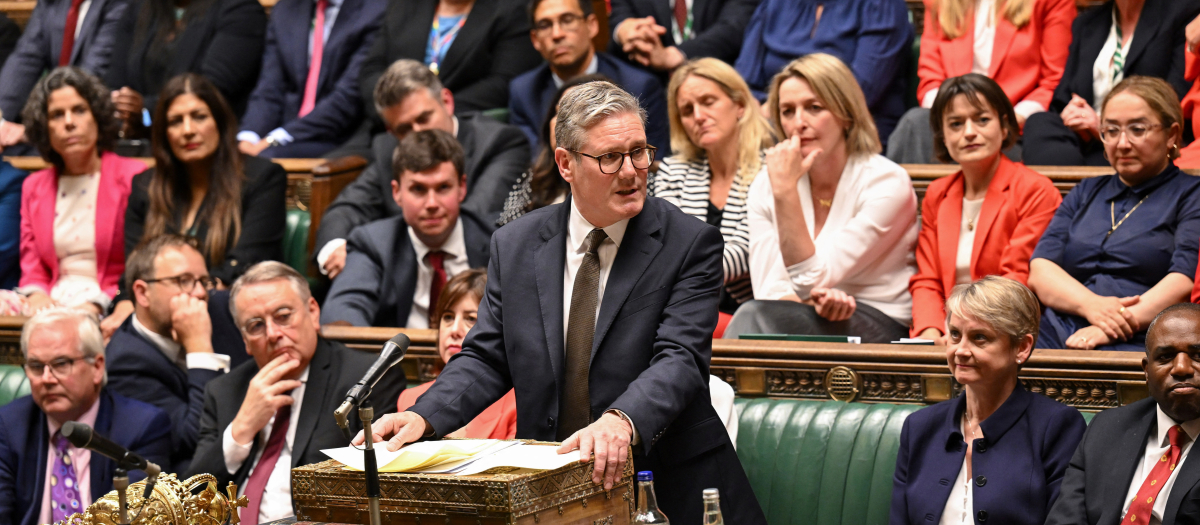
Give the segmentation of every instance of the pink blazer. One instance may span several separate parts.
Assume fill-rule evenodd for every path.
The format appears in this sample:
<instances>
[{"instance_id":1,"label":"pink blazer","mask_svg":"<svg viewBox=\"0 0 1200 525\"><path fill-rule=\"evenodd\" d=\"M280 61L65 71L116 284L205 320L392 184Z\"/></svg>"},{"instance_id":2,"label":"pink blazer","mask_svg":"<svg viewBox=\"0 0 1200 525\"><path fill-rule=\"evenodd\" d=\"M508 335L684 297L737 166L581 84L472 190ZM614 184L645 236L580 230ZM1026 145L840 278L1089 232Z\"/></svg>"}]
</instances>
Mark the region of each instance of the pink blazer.
<instances>
[{"instance_id":1,"label":"pink blazer","mask_svg":"<svg viewBox=\"0 0 1200 525\"><path fill-rule=\"evenodd\" d=\"M98 280L101 288L110 298L117 294L119 280L124 270L124 226L125 212L133 177L147 168L143 162L122 157L110 152L102 153L95 222L95 236ZM21 272L20 286L35 286L48 293L59 277L59 263L54 244L53 232L58 176L56 168L51 167L31 174L23 183L21 209L20 250Z\"/></svg>"}]
</instances>

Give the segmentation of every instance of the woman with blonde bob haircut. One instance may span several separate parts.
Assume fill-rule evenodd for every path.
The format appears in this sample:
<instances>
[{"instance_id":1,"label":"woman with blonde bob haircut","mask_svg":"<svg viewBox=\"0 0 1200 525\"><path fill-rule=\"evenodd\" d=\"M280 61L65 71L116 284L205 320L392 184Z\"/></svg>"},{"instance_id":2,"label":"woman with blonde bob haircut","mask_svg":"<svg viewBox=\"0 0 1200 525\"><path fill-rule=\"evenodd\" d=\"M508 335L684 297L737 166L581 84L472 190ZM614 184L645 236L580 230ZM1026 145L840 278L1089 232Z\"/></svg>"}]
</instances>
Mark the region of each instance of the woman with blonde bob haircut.
<instances>
[{"instance_id":1,"label":"woman with blonde bob haircut","mask_svg":"<svg viewBox=\"0 0 1200 525\"><path fill-rule=\"evenodd\" d=\"M725 242L723 261L725 287L721 303L721 310L730 315L740 303L752 299L748 262L749 238L746 203L749 187L762 166L764 150L775 143L771 130L747 84L729 64L713 58L701 58L687 63L674 72L668 88L668 104L672 150L678 153L665 159L650 186L650 194L677 205L685 212L721 230Z\"/></svg>"},{"instance_id":2,"label":"woman with blonde bob haircut","mask_svg":"<svg viewBox=\"0 0 1200 525\"><path fill-rule=\"evenodd\" d=\"M1019 369L1029 359L1038 336L1040 308L1036 295L1018 281L998 276L989 276L974 282L956 286L946 301L947 364L956 381L963 385L963 394L914 413L904 421L895 474L890 524L894 525L924 523L954 524L973 524L978 514L998 523L1041 525L1058 496L1065 470L1087 426L1077 410L1025 389L1018 379ZM947 492L944 483L951 478L955 480ZM976 494L975 486L988 486Z\"/></svg>"},{"instance_id":3,"label":"woman with blonde bob haircut","mask_svg":"<svg viewBox=\"0 0 1200 525\"><path fill-rule=\"evenodd\" d=\"M765 176L759 176L751 186L749 210L751 278L756 301L743 306L730 325L730 331L859 336L864 343L887 343L907 336L912 303L907 284L915 269L912 253L917 236L916 199L907 171L880 155L881 145L862 91L848 67L834 56L813 53L793 61L772 80L767 109L776 130L784 140L766 152Z\"/></svg>"}]
</instances>

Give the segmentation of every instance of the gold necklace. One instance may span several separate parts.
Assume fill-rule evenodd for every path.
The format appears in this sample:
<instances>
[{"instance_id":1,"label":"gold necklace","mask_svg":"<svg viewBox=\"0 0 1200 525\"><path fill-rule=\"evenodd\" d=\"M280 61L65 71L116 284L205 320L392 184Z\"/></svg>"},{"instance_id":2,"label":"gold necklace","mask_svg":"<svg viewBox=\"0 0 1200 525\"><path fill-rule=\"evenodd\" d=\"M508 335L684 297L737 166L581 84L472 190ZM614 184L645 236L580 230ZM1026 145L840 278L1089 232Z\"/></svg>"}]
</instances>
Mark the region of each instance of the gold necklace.
<instances>
[{"instance_id":1,"label":"gold necklace","mask_svg":"<svg viewBox=\"0 0 1200 525\"><path fill-rule=\"evenodd\" d=\"M1150 195L1148 192L1137 204L1126 213L1120 221L1115 221L1115 201L1110 202L1110 215L1111 227L1106 236L1111 235Z\"/></svg>"},{"instance_id":2,"label":"gold necklace","mask_svg":"<svg viewBox=\"0 0 1200 525\"><path fill-rule=\"evenodd\" d=\"M832 199L822 199L818 198L817 200L820 205L828 208L831 207L832 203Z\"/></svg>"}]
</instances>

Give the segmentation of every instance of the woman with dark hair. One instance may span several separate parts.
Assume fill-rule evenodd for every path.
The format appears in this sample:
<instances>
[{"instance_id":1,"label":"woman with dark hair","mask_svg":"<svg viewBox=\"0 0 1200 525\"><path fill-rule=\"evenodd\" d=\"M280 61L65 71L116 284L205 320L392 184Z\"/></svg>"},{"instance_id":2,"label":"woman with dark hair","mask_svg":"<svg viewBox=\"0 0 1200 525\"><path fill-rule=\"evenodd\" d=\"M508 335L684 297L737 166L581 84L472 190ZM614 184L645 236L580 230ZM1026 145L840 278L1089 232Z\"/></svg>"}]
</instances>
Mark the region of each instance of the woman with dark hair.
<instances>
[{"instance_id":1,"label":"woman with dark hair","mask_svg":"<svg viewBox=\"0 0 1200 525\"><path fill-rule=\"evenodd\" d=\"M572 88L593 81L612 81L603 74L589 74L576 77L566 82L560 87L551 101L546 117L541 127L540 139L542 148L532 167L520 176L506 200L500 217L497 222L497 226L502 226L518 218L528 212L556 203L563 202L570 191L569 185L562 178L554 158L555 143L554 132L557 119L558 104L564 94Z\"/></svg>"},{"instance_id":2,"label":"woman with dark hair","mask_svg":"<svg viewBox=\"0 0 1200 525\"><path fill-rule=\"evenodd\" d=\"M908 283L913 299L912 335L945 344L943 305L950 290L957 284L966 284L988 275L1000 275L1024 284L1028 281L1030 255L1063 198L1048 178L1010 160L1002 153L1019 139L1020 128L1014 107L1000 85L986 76L971 73L943 81L932 105L929 124L934 138L934 151L939 161L957 163L962 168L957 173L934 181L928 189L922 205L920 234L916 254L918 271Z\"/></svg>"},{"instance_id":3,"label":"woman with dark hair","mask_svg":"<svg viewBox=\"0 0 1200 525\"><path fill-rule=\"evenodd\" d=\"M447 281L431 313L429 326L438 328L438 352L443 365L462 349L462 344L468 332L475 323L479 306L484 295L487 281L487 272L485 268L476 268L459 273ZM516 415L515 390L510 390L507 394L477 416L463 428L449 436L476 439L514 439L516 432ZM407 410L435 381L430 381L421 385L404 390L399 397L397 406L399 413Z\"/></svg>"},{"instance_id":4,"label":"woman with dark hair","mask_svg":"<svg viewBox=\"0 0 1200 525\"><path fill-rule=\"evenodd\" d=\"M146 132L145 112L154 110L158 94L172 77L190 72L200 74L211 80L234 109L236 115L240 115L257 80L265 41L267 18L261 4L256 0L142 0L130 6L122 20L123 36L113 50L113 61L104 80L113 90L113 99L127 137L144 137Z\"/></svg>"},{"instance_id":5,"label":"woman with dark hair","mask_svg":"<svg viewBox=\"0 0 1200 525\"><path fill-rule=\"evenodd\" d=\"M208 265L209 272L222 288L229 285L248 268L263 260L280 260L285 226L287 173L271 161L240 154L236 138L238 128L235 116L214 84L198 74L188 73L169 80L160 95L154 111L151 137L156 166L135 176L125 220L125 249L128 254L140 241L165 233L178 233L196 238ZM123 300L110 318L123 320L133 308Z\"/></svg>"},{"instance_id":6,"label":"woman with dark hair","mask_svg":"<svg viewBox=\"0 0 1200 525\"><path fill-rule=\"evenodd\" d=\"M133 176L146 168L144 164L112 153L118 126L108 90L99 79L79 68L59 67L41 79L34 88L22 113L28 139L52 167L31 174L24 182L21 201L20 250L21 272L19 296L10 292L0 301L0 313L10 315L31 315L37 311L55 305L83 308L99 314L105 311L118 290L118 281L124 270L124 253L121 242L126 208Z\"/></svg>"}]
</instances>

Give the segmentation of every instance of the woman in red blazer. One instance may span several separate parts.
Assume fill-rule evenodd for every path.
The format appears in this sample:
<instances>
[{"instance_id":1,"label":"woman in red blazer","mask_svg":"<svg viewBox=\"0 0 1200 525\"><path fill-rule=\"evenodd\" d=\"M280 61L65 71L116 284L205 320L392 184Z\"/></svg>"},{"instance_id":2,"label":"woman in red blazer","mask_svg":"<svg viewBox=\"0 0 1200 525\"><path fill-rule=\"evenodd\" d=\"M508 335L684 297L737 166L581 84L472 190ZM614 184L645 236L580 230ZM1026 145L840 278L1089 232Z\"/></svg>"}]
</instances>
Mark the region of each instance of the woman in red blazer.
<instances>
[{"instance_id":1,"label":"woman in red blazer","mask_svg":"<svg viewBox=\"0 0 1200 525\"><path fill-rule=\"evenodd\" d=\"M17 295L9 293L0 308L11 314L28 314L52 305L80 307L98 314L104 312L117 292L119 280L124 270L124 214L134 175L145 169L143 162L120 157L111 152L118 134L119 124L115 117L110 92L99 79L78 68L65 67L54 70L37 84L23 111L27 137L53 167L32 174L24 181L21 206L20 246L21 276Z\"/></svg>"},{"instance_id":2,"label":"woman in red blazer","mask_svg":"<svg viewBox=\"0 0 1200 525\"><path fill-rule=\"evenodd\" d=\"M1001 275L1024 284L1028 278L1030 256L1062 200L1060 193L1047 178L1005 157L1001 152L1016 140L1019 128L1013 107L998 84L983 75L969 74L943 82L931 111L935 148L940 161L960 163L962 169L953 175L936 180L928 188L922 206L922 222L917 250L918 273L910 279L910 291L914 300L912 335L944 343L945 300L955 285L974 281L988 275ZM960 251L968 246L964 236L971 236L969 255Z\"/></svg>"},{"instance_id":3,"label":"woman in red blazer","mask_svg":"<svg viewBox=\"0 0 1200 525\"><path fill-rule=\"evenodd\" d=\"M923 0L925 9L923 31L920 43L917 98L920 107L908 111L889 140L888 157L897 162L930 163L932 138L925 123L939 87L949 78L972 73L984 74L998 83L1015 109L1020 130L1028 116L1047 109L1063 74L1072 38L1071 27L1076 15L1076 0ZM992 16L989 20L976 18L976 6L980 4L990 4ZM987 52L991 51L986 57L976 56L979 51Z\"/></svg>"}]
</instances>

